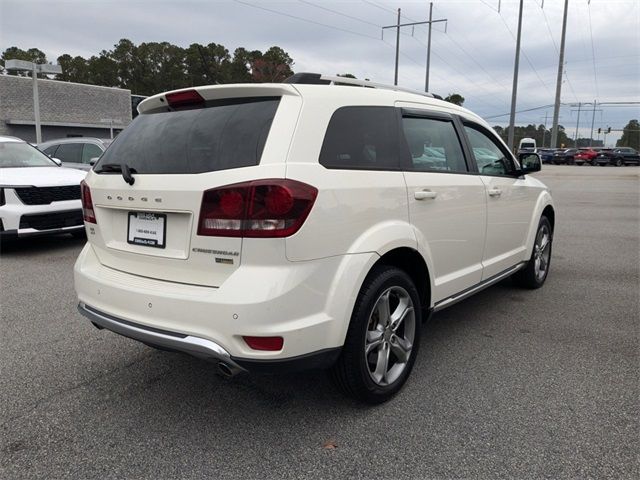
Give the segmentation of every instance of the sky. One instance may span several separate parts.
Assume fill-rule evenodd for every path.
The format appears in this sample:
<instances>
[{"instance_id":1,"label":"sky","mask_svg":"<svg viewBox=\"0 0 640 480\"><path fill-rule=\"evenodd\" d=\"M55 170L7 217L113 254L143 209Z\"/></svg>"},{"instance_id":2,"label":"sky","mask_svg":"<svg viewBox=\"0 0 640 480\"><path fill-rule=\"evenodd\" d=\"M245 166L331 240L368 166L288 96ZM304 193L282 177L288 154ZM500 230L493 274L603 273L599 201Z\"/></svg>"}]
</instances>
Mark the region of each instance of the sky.
<instances>
[{"instance_id":1,"label":"sky","mask_svg":"<svg viewBox=\"0 0 640 480\"><path fill-rule=\"evenodd\" d=\"M40 48L51 61L64 53L88 57L112 48L122 37L136 42L166 41L185 47L194 42L223 44L231 52L238 47L263 51L274 45L282 47L294 60L294 72L349 73L381 83L393 84L395 57L395 30L380 28L397 23L397 8L401 9L402 23L429 20L429 1L355 0L295 0L283 1L259 0L72 0L66 1L0 0L0 47ZM614 143L630 118L640 119L640 105L606 105L610 102L640 102L640 0L569 0L560 121L571 138L579 126L578 137L589 137L593 118L594 129L612 127L606 144ZM510 110L519 4L519 0L434 0L433 19L448 19L433 25L429 91L445 96L455 92L465 97L465 106L495 125L508 125ZM524 0L516 125L552 123L564 0ZM425 90L427 26L402 27L400 39L399 84L404 87Z\"/></svg>"}]
</instances>

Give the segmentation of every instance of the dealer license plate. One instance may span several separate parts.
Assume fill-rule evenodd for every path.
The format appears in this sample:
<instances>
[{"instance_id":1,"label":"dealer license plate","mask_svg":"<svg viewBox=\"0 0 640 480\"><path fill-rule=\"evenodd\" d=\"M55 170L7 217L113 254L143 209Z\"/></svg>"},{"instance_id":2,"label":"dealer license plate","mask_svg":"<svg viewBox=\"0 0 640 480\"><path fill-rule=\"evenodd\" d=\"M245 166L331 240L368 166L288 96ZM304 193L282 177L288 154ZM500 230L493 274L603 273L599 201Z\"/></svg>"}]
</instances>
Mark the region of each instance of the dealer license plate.
<instances>
[{"instance_id":1,"label":"dealer license plate","mask_svg":"<svg viewBox=\"0 0 640 480\"><path fill-rule=\"evenodd\" d=\"M158 248L165 248L166 228L166 214L162 214L145 212L129 212L128 217L128 243Z\"/></svg>"}]
</instances>

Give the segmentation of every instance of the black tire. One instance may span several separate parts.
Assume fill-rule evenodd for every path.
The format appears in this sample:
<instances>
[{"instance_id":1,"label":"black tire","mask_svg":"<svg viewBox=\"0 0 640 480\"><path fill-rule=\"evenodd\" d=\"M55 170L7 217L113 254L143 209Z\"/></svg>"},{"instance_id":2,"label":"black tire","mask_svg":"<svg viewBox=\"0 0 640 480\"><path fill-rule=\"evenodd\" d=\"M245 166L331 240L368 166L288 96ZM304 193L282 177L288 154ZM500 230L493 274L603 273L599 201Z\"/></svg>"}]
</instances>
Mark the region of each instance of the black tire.
<instances>
[{"instance_id":1,"label":"black tire","mask_svg":"<svg viewBox=\"0 0 640 480\"><path fill-rule=\"evenodd\" d=\"M551 260L553 236L553 231L550 223L546 216L541 216L534 241L534 247L531 257L526 266L514 274L512 278L516 285L524 288L535 289L542 287L548 275ZM539 253L537 249L541 233L546 231L548 235L548 245L544 249L543 253L546 258L546 263L542 263L544 270L541 276L541 272L538 267L539 263L536 262L536 258Z\"/></svg>"},{"instance_id":2,"label":"black tire","mask_svg":"<svg viewBox=\"0 0 640 480\"><path fill-rule=\"evenodd\" d=\"M411 372L419 349L420 329L422 323L420 299L417 291L411 279L404 271L392 266L381 265L373 268L365 280L357 297L341 355L330 371L331 378L335 384L343 393L365 403L378 404L387 401L400 390ZM393 334L388 338L381 334L381 342L387 344L387 361L384 366L390 365L388 374L394 369L401 370L397 377L386 385L382 385L374 380L375 372L370 371L372 356L380 355L384 348L372 349L369 354L365 353L369 339L368 333L375 333L379 330L370 330L377 314L374 309L385 293L394 289L407 293L413 305L413 340L407 361L403 362L395 356L393 344ZM410 328L410 314L406 314L401 328ZM401 308L399 302L393 312ZM391 364L392 359L396 360Z\"/></svg>"},{"instance_id":3,"label":"black tire","mask_svg":"<svg viewBox=\"0 0 640 480\"><path fill-rule=\"evenodd\" d=\"M617 158L615 162L615 164L617 167L621 167L624 166L624 163L622 158Z\"/></svg>"}]
</instances>

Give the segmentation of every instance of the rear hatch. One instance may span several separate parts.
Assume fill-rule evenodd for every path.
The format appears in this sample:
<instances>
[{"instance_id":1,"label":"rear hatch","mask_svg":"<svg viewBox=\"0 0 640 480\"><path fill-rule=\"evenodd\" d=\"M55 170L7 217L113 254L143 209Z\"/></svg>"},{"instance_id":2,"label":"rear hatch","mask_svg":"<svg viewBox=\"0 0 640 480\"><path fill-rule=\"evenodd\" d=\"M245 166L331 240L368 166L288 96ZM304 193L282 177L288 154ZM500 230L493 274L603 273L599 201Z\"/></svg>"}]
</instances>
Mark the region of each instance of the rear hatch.
<instances>
[{"instance_id":1,"label":"rear hatch","mask_svg":"<svg viewBox=\"0 0 640 480\"><path fill-rule=\"evenodd\" d=\"M132 274L175 282L218 287L240 265L242 258L242 237L199 235L199 221L204 192L221 186L265 178L283 178L285 174L285 159L299 110L300 99L294 88L284 85L205 87L152 97L139 106L140 114L117 138L87 177L83 193L88 238L103 265ZM96 222L91 223L91 210Z\"/></svg>"}]
</instances>

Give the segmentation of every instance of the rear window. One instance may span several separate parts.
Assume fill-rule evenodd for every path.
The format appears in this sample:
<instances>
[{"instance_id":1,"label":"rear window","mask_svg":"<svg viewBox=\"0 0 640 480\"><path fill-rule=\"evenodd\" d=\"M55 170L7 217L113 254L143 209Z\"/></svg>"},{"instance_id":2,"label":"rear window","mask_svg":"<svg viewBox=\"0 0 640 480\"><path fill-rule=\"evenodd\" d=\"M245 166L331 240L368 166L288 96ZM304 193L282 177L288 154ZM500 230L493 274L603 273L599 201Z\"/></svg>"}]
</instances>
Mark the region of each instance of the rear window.
<instances>
[{"instance_id":1,"label":"rear window","mask_svg":"<svg viewBox=\"0 0 640 480\"><path fill-rule=\"evenodd\" d=\"M143 114L139 115L116 139L103 155L96 166L114 163L118 164L125 163L139 174L193 174L258 165L274 117L281 97L261 97L209 101L204 108Z\"/></svg>"},{"instance_id":2,"label":"rear window","mask_svg":"<svg viewBox=\"0 0 640 480\"><path fill-rule=\"evenodd\" d=\"M399 170L398 149L398 131L397 114L394 107L361 106L341 107L335 111L329 123L321 151L319 162L327 168L344 169L387 170Z\"/></svg>"}]
</instances>

